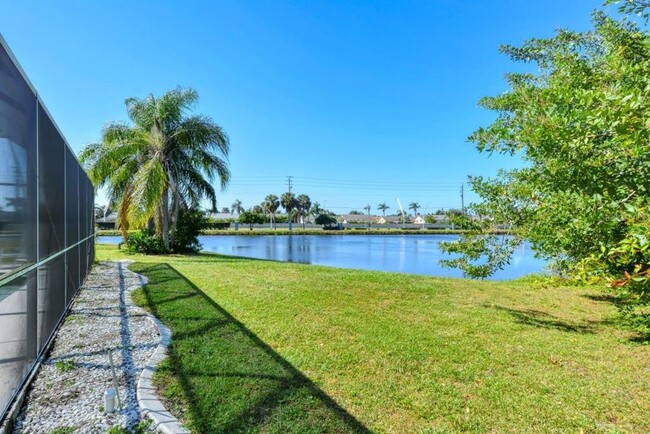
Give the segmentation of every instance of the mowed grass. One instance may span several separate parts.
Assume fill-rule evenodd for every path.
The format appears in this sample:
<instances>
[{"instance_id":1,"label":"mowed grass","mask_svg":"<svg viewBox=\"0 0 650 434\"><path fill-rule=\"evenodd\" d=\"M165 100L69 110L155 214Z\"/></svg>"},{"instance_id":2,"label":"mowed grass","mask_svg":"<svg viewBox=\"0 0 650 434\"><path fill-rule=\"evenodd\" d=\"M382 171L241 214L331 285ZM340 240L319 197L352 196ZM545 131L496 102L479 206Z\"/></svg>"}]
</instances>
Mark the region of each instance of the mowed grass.
<instances>
[{"instance_id":1,"label":"mowed grass","mask_svg":"<svg viewBox=\"0 0 650 434\"><path fill-rule=\"evenodd\" d=\"M158 315L173 331L172 355L157 376L158 385L174 408L195 432L424 432L650 432L650 346L635 343L632 336L613 321L617 310L595 289L533 285L525 282L484 282L340 269L203 254L188 256L129 256L136 261L130 268L149 277L151 283L136 298ZM97 257L102 260L126 257L113 246L97 246Z\"/></svg>"}]
</instances>

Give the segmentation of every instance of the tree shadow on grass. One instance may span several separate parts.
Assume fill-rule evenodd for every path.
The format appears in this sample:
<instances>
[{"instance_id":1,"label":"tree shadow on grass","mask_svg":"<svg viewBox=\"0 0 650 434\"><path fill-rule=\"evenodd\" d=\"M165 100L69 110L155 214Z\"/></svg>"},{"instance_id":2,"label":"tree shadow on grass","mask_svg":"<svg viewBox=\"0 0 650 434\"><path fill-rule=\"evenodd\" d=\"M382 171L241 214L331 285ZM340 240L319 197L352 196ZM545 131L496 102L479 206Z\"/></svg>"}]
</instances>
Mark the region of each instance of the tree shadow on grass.
<instances>
[{"instance_id":1,"label":"tree shadow on grass","mask_svg":"<svg viewBox=\"0 0 650 434\"><path fill-rule=\"evenodd\" d=\"M131 269L148 277L149 283L133 298L140 302L172 330L172 343L168 352L169 357L161 366L156 378L170 407L181 411L183 420L195 432L208 433L254 432L294 432L298 433L343 432L369 433L368 429L305 376L169 264L137 264L132 264Z\"/></svg>"},{"instance_id":2,"label":"tree shadow on grass","mask_svg":"<svg viewBox=\"0 0 650 434\"><path fill-rule=\"evenodd\" d=\"M627 329L634 333L628 340L633 343L650 344L650 311L643 305L640 306L636 304L614 294L590 294L583 297L596 301L614 305L618 310L618 314L607 319L603 323Z\"/></svg>"},{"instance_id":3,"label":"tree shadow on grass","mask_svg":"<svg viewBox=\"0 0 650 434\"><path fill-rule=\"evenodd\" d=\"M589 325L573 323L562 320L547 313L542 311L531 309L515 309L497 305L484 305L487 307L508 313L511 316L519 323L540 328L551 329L567 332L571 332L585 334L590 334L594 333L593 327Z\"/></svg>"}]
</instances>

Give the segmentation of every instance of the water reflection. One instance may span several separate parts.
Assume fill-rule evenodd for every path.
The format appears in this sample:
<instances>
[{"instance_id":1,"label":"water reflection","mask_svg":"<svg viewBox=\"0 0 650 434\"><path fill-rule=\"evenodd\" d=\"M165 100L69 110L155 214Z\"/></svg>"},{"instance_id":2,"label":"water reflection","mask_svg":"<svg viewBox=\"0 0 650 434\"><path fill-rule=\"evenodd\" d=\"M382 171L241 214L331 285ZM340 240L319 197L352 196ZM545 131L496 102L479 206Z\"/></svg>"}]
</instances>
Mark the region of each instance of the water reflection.
<instances>
[{"instance_id":1,"label":"water reflection","mask_svg":"<svg viewBox=\"0 0 650 434\"><path fill-rule=\"evenodd\" d=\"M198 238L206 251L254 258L315 264L339 267L451 277L463 277L460 271L440 267L439 261L449 257L440 251L439 242L456 239L455 235L334 235L328 236L306 235L292 236L203 236ZM534 253L529 245L522 245L516 251L509 266L495 274L492 279L510 279L543 271L546 262L534 257ZM97 242L118 244L120 237L99 237Z\"/></svg>"}]
</instances>

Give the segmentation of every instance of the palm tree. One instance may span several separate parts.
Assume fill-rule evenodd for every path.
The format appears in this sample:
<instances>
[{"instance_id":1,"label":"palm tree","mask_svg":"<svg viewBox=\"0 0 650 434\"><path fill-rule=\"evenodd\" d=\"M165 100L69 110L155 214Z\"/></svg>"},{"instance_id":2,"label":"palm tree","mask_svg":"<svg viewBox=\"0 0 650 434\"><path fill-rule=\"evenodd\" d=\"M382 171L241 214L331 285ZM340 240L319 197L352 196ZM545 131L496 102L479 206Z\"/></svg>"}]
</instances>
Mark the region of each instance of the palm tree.
<instances>
[{"instance_id":1,"label":"palm tree","mask_svg":"<svg viewBox=\"0 0 650 434\"><path fill-rule=\"evenodd\" d=\"M269 194L265 199L262 206L271 216L271 223L274 230L275 228L275 214L280 206L280 202L277 196L273 194Z\"/></svg>"},{"instance_id":2,"label":"palm tree","mask_svg":"<svg viewBox=\"0 0 650 434\"><path fill-rule=\"evenodd\" d=\"M113 210L110 204L107 204L103 206L99 205L94 205L95 219L96 221L105 218L113 212Z\"/></svg>"},{"instance_id":3,"label":"palm tree","mask_svg":"<svg viewBox=\"0 0 650 434\"><path fill-rule=\"evenodd\" d=\"M325 211L321 208L319 203L318 202L314 202L311 207L309 211L310 215L311 215L315 218L314 219L324 212Z\"/></svg>"},{"instance_id":4,"label":"palm tree","mask_svg":"<svg viewBox=\"0 0 650 434\"><path fill-rule=\"evenodd\" d=\"M107 187L109 199L118 205L118 223L126 240L128 227L143 227L146 222L153 221L157 233L168 250L173 243L180 207L197 206L204 197L211 202L212 208L216 209L216 194L211 182L218 177L222 190L227 185L230 175L227 163L229 140L223 129L209 117L202 115L190 115L186 113L198 102L198 93L192 89L184 89L179 87L158 97L151 95L143 99L129 98L124 100L131 123L111 122L103 129L101 141L85 145L79 158L87 168L91 179L96 187Z\"/></svg>"},{"instance_id":5,"label":"palm tree","mask_svg":"<svg viewBox=\"0 0 650 434\"><path fill-rule=\"evenodd\" d=\"M379 211L382 211L384 217L385 217L386 209L387 211L390 207L385 203L382 203L378 205L377 208Z\"/></svg>"},{"instance_id":6,"label":"palm tree","mask_svg":"<svg viewBox=\"0 0 650 434\"><path fill-rule=\"evenodd\" d=\"M415 202L411 202L407 208L413 210L415 216L417 216L417 210L422 207L420 207L419 203Z\"/></svg>"},{"instance_id":7,"label":"palm tree","mask_svg":"<svg viewBox=\"0 0 650 434\"><path fill-rule=\"evenodd\" d=\"M296 199L294 194L287 192L281 196L280 202L282 206L288 214L288 218L289 228L291 231L292 220L292 216L291 212L296 208Z\"/></svg>"},{"instance_id":8,"label":"palm tree","mask_svg":"<svg viewBox=\"0 0 650 434\"><path fill-rule=\"evenodd\" d=\"M231 208L231 214L238 213L236 214L241 214L245 210L242 204L242 201L238 199L237 199L232 203Z\"/></svg>"},{"instance_id":9,"label":"palm tree","mask_svg":"<svg viewBox=\"0 0 650 434\"><path fill-rule=\"evenodd\" d=\"M311 206L311 200L309 196L305 194L297 195L296 202L296 207L301 220L303 229L305 228L304 218L306 214L309 210Z\"/></svg>"},{"instance_id":10,"label":"palm tree","mask_svg":"<svg viewBox=\"0 0 650 434\"><path fill-rule=\"evenodd\" d=\"M370 204L367 204L364 208L364 209L367 213L369 216L370 214L371 209L372 209Z\"/></svg>"}]
</instances>

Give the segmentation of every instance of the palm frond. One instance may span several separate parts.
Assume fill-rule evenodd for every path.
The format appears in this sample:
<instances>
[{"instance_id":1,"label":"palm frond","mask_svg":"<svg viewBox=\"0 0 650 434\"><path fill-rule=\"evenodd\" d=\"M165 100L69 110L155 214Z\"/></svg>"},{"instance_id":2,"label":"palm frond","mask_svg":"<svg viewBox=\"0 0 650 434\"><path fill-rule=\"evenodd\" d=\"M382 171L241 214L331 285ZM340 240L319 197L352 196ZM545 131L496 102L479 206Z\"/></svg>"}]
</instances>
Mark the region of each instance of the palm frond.
<instances>
[{"instance_id":1,"label":"palm frond","mask_svg":"<svg viewBox=\"0 0 650 434\"><path fill-rule=\"evenodd\" d=\"M153 214L168 186L167 177L163 166L158 158L152 158L141 166L133 178L133 183L134 189L132 197L132 202L128 210L128 218L130 222L137 226L143 226Z\"/></svg>"}]
</instances>

